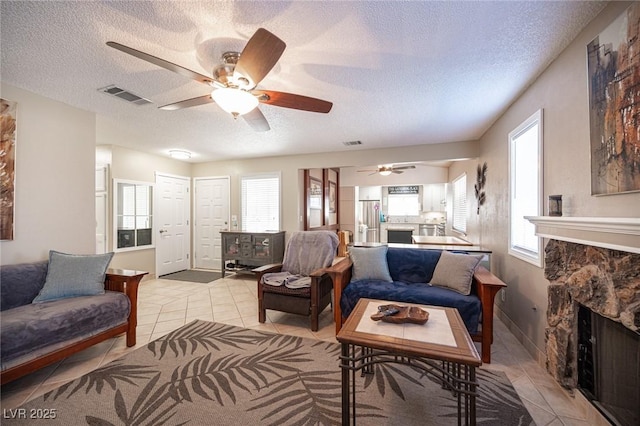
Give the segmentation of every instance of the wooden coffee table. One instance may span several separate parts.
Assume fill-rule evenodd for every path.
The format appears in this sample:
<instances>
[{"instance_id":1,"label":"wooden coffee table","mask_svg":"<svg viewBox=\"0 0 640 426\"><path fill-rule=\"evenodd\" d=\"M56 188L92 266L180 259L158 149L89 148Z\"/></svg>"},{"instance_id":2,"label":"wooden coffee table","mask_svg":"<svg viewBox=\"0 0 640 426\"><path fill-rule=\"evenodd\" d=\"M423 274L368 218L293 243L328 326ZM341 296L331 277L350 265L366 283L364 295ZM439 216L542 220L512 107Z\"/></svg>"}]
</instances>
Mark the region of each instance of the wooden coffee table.
<instances>
[{"instance_id":1,"label":"wooden coffee table","mask_svg":"<svg viewBox=\"0 0 640 426\"><path fill-rule=\"evenodd\" d=\"M457 310L453 308L419 305L368 299L360 299L355 308L337 335L337 339L341 344L340 368L342 369L342 425L348 425L351 419L356 423L355 379L357 371L361 370L365 373L373 373L372 364L384 362L392 362L410 365L421 370L441 382L443 388L453 392L457 398L458 412L458 424L476 425L476 405L477 389L476 368L483 364L480 357ZM429 312L429 321L425 324L396 324L370 320L370 316L378 311L378 306L389 303L411 306L417 306Z\"/></svg>"}]
</instances>

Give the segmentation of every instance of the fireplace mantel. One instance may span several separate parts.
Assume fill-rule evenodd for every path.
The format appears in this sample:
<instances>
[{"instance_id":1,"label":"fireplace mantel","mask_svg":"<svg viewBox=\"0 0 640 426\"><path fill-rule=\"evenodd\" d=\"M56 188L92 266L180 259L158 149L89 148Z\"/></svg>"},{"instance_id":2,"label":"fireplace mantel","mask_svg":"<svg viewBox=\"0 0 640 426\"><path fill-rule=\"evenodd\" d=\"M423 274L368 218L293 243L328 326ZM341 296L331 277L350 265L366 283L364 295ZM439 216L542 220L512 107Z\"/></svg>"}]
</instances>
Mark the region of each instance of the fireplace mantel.
<instances>
[{"instance_id":1,"label":"fireplace mantel","mask_svg":"<svg viewBox=\"0 0 640 426\"><path fill-rule=\"evenodd\" d=\"M551 239L594 246L640 254L640 218L589 217L564 217L542 216L529 216L524 217L536 226L536 235Z\"/></svg>"}]
</instances>

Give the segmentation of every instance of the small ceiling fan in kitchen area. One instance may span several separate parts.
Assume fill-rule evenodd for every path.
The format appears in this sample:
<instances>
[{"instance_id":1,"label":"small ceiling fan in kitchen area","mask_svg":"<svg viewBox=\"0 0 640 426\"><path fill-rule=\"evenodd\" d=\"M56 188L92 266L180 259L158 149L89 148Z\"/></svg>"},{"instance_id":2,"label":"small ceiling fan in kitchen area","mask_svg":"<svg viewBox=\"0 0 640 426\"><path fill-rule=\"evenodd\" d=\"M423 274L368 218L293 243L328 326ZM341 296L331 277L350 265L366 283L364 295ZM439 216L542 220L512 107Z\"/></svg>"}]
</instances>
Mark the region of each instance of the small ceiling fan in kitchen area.
<instances>
[{"instance_id":1,"label":"small ceiling fan in kitchen area","mask_svg":"<svg viewBox=\"0 0 640 426\"><path fill-rule=\"evenodd\" d=\"M221 64L213 70L213 78L149 54L112 41L107 42L108 46L163 68L212 87L214 90L209 94L162 106L159 109L170 110L181 109L211 103L215 103L235 118L242 116L255 131L269 131L270 127L265 117L257 107L260 103L275 106L312 112L327 113L331 110L333 103L306 96L270 90L257 90L257 86L276 64L285 49L286 45L282 40L267 30L259 28L249 40L241 53L235 52L226 52L222 54Z\"/></svg>"},{"instance_id":2,"label":"small ceiling fan in kitchen area","mask_svg":"<svg viewBox=\"0 0 640 426\"><path fill-rule=\"evenodd\" d=\"M396 174L400 174L409 169L415 169L414 165L399 166L395 166L391 165L378 165L376 170L370 170L372 169L365 170L358 170L358 172L370 172L369 176L377 173L383 176L387 176L393 173Z\"/></svg>"}]
</instances>

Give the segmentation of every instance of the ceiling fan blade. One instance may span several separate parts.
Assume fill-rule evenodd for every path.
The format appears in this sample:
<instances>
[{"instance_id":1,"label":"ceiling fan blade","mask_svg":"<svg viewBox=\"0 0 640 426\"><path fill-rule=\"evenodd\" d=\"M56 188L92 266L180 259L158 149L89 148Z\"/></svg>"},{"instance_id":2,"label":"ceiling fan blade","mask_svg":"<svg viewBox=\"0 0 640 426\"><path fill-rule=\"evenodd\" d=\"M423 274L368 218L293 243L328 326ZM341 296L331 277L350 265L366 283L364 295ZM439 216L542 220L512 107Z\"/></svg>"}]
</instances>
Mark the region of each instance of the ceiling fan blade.
<instances>
[{"instance_id":1,"label":"ceiling fan blade","mask_svg":"<svg viewBox=\"0 0 640 426\"><path fill-rule=\"evenodd\" d=\"M234 78L237 79L243 77L250 81L248 87L255 87L269 72L275 65L286 48L286 44L276 36L263 28L259 28L256 32L250 39L240 55L234 71Z\"/></svg>"},{"instance_id":2,"label":"ceiling fan blade","mask_svg":"<svg viewBox=\"0 0 640 426\"><path fill-rule=\"evenodd\" d=\"M415 169L415 166L411 165L413 166L406 166L396 167L392 167L393 170L402 170L411 169Z\"/></svg>"},{"instance_id":3,"label":"ceiling fan blade","mask_svg":"<svg viewBox=\"0 0 640 426\"><path fill-rule=\"evenodd\" d=\"M377 170L357 170L357 172L372 172L376 173L379 171Z\"/></svg>"},{"instance_id":4,"label":"ceiling fan blade","mask_svg":"<svg viewBox=\"0 0 640 426\"><path fill-rule=\"evenodd\" d=\"M194 98L189 99L159 107L159 109L168 110L175 110L187 108L201 105L209 103L215 103L210 94Z\"/></svg>"},{"instance_id":5,"label":"ceiling fan blade","mask_svg":"<svg viewBox=\"0 0 640 426\"><path fill-rule=\"evenodd\" d=\"M330 102L315 98L283 92L267 90L254 90L250 92L257 96L259 101L266 104L282 107L320 113L328 113L331 109L333 104Z\"/></svg>"},{"instance_id":6,"label":"ceiling fan blade","mask_svg":"<svg viewBox=\"0 0 640 426\"><path fill-rule=\"evenodd\" d=\"M400 174L404 173L404 172L400 170L395 169L390 171L395 174Z\"/></svg>"},{"instance_id":7,"label":"ceiling fan blade","mask_svg":"<svg viewBox=\"0 0 640 426\"><path fill-rule=\"evenodd\" d=\"M260 132L269 131L270 127L265 117L258 107L256 107L248 113L242 115L246 122L256 131Z\"/></svg>"},{"instance_id":8,"label":"ceiling fan blade","mask_svg":"<svg viewBox=\"0 0 640 426\"><path fill-rule=\"evenodd\" d=\"M186 77L208 85L215 83L212 78L160 58L118 43L116 42L110 41L105 44L111 47L133 56L151 63L158 66L174 72Z\"/></svg>"}]
</instances>

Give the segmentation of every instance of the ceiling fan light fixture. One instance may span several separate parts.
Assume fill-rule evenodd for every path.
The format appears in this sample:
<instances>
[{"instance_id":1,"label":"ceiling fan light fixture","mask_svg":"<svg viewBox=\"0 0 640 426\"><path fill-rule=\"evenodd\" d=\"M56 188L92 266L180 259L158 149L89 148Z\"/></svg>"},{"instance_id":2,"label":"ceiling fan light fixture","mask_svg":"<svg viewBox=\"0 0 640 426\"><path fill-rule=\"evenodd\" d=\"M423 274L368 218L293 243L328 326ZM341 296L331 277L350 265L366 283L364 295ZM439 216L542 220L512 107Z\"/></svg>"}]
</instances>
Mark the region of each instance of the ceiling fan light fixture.
<instances>
[{"instance_id":1,"label":"ceiling fan light fixture","mask_svg":"<svg viewBox=\"0 0 640 426\"><path fill-rule=\"evenodd\" d=\"M182 150L170 150L169 153L170 156L175 159L184 160L190 159L192 154L188 151Z\"/></svg>"},{"instance_id":2,"label":"ceiling fan light fixture","mask_svg":"<svg viewBox=\"0 0 640 426\"><path fill-rule=\"evenodd\" d=\"M383 176L387 176L391 175L392 171L389 169L381 169L379 172L380 175Z\"/></svg>"},{"instance_id":3,"label":"ceiling fan light fixture","mask_svg":"<svg viewBox=\"0 0 640 426\"><path fill-rule=\"evenodd\" d=\"M257 98L250 93L244 90L233 88L221 88L213 91L211 95L215 102L225 111L231 114L235 117L239 115L243 115L251 111L258 106L259 102Z\"/></svg>"}]
</instances>

